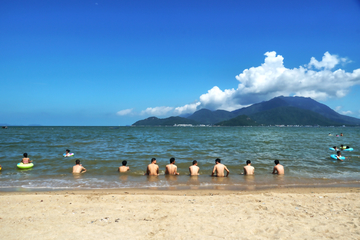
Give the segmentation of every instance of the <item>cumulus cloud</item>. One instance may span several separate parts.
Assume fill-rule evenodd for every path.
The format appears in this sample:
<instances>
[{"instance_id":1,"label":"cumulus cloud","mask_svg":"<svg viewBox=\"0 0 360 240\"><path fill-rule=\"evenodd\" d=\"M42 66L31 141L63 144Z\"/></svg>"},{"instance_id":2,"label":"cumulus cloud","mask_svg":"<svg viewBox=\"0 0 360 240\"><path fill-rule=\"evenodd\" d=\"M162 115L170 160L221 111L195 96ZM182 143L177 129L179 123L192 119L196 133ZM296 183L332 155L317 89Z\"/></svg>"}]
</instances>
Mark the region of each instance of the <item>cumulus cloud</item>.
<instances>
[{"instance_id":1,"label":"cumulus cloud","mask_svg":"<svg viewBox=\"0 0 360 240\"><path fill-rule=\"evenodd\" d=\"M129 115L131 112L132 114L133 109L127 109L119 111L116 113L116 114L120 116Z\"/></svg>"},{"instance_id":2,"label":"cumulus cloud","mask_svg":"<svg viewBox=\"0 0 360 240\"><path fill-rule=\"evenodd\" d=\"M187 113L191 113L202 108L207 108L211 110L221 109L230 111L279 96L297 96L310 97L316 100L325 100L329 98L340 98L346 96L352 86L360 84L360 69L356 69L350 73L335 67L350 62L347 58L343 58L326 52L320 61L312 57L309 63L292 69L284 67L284 57L273 51L271 52L266 52L264 62L259 66L243 70L240 74L236 75L235 78L238 82L237 87L229 89L222 90L217 86L215 86L200 96L198 100L193 103L178 107L162 107L148 108L140 113L142 114L157 115L164 115L168 114L177 115Z\"/></svg>"},{"instance_id":3,"label":"cumulus cloud","mask_svg":"<svg viewBox=\"0 0 360 240\"><path fill-rule=\"evenodd\" d=\"M150 107L145 110L144 109L141 113L141 115L145 115L158 116L165 115L167 114L175 108L172 107L163 106L159 107L150 108L152 107Z\"/></svg>"},{"instance_id":4,"label":"cumulus cloud","mask_svg":"<svg viewBox=\"0 0 360 240\"><path fill-rule=\"evenodd\" d=\"M342 111L341 114L346 115L351 115L354 113L351 111Z\"/></svg>"},{"instance_id":5,"label":"cumulus cloud","mask_svg":"<svg viewBox=\"0 0 360 240\"><path fill-rule=\"evenodd\" d=\"M325 68L323 69L331 69L333 68L341 62L346 63L348 59L344 58L340 58L336 55L332 55L328 52L326 52L322 58L322 61L317 61L313 56L311 59L309 64L308 65L309 67L313 66L317 69Z\"/></svg>"}]
</instances>

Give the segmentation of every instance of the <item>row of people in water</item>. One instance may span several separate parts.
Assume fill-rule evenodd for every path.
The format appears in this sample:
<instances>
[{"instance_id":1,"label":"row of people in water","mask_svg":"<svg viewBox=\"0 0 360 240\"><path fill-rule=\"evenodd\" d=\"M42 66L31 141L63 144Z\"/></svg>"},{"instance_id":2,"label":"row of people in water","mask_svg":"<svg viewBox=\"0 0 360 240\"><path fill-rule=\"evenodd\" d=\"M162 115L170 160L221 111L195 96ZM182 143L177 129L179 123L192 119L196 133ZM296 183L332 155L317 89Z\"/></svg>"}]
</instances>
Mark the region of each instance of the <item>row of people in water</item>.
<instances>
[{"instance_id":1,"label":"row of people in water","mask_svg":"<svg viewBox=\"0 0 360 240\"><path fill-rule=\"evenodd\" d=\"M229 169L225 165L221 163L221 159L217 158L211 175L219 177L227 177L230 173ZM147 167L146 171L144 175L157 176L159 175L159 168L156 158L152 158L150 163ZM170 158L170 162L165 168L165 175L179 175L177 168L175 164L175 158ZM251 166L251 161L247 159L246 164L243 168L243 174L248 175L253 175L255 171L255 167ZM277 174L281 175L285 173L284 168L280 163L279 160L274 160L275 165L273 169L272 174ZM199 175L200 169L196 160L194 160L189 168L190 175L193 176ZM85 167L82 166L79 159L77 159L73 168L73 173L84 173L87 171ZM118 169L119 172L122 173L130 171L130 167L127 165L127 161L123 161L121 166Z\"/></svg>"},{"instance_id":2,"label":"row of people in water","mask_svg":"<svg viewBox=\"0 0 360 240\"><path fill-rule=\"evenodd\" d=\"M343 133L339 134L341 135L336 134L336 137L342 137L343 135ZM330 134L329 132L328 136L332 136L331 132Z\"/></svg>"},{"instance_id":3,"label":"row of people in water","mask_svg":"<svg viewBox=\"0 0 360 240\"><path fill-rule=\"evenodd\" d=\"M336 151L345 150L347 149L350 149L352 147L348 146L340 145L340 148L339 148L335 146L331 147Z\"/></svg>"}]
</instances>

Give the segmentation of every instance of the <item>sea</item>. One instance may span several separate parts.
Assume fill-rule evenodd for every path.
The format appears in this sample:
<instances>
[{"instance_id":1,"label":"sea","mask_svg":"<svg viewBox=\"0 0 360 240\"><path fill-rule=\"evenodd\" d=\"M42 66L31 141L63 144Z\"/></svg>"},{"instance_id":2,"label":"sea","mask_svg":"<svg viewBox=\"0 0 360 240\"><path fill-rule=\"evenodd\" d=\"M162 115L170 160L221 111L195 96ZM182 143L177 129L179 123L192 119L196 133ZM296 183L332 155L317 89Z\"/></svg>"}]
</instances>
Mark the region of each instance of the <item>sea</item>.
<instances>
[{"instance_id":1,"label":"sea","mask_svg":"<svg viewBox=\"0 0 360 240\"><path fill-rule=\"evenodd\" d=\"M78 189L127 189L131 188L172 190L177 189L210 189L251 190L283 187L315 187L360 186L360 127L354 127L199 127L48 127L19 127L0 128L0 164L3 168L0 172L0 191L32 191ZM338 146L342 144L354 148L351 152L341 151L346 158L342 163L329 157L335 153L328 148ZM212 177L211 173L217 157L230 171L229 177ZM159 176L144 176L147 166L154 156L161 171ZM180 176L165 176L165 168L171 157L175 158ZM23 170L16 168L25 152L34 163L34 168ZM255 176L241 175L246 160L250 160L255 168ZM72 174L71 172L77 158L88 171L83 174ZM278 159L285 169L285 175L273 175L274 159ZM196 159L200 170L200 176L189 176L189 168ZM122 174L117 171L123 160L127 160L130 171ZM66 149L74 153L74 157L62 157Z\"/></svg>"}]
</instances>

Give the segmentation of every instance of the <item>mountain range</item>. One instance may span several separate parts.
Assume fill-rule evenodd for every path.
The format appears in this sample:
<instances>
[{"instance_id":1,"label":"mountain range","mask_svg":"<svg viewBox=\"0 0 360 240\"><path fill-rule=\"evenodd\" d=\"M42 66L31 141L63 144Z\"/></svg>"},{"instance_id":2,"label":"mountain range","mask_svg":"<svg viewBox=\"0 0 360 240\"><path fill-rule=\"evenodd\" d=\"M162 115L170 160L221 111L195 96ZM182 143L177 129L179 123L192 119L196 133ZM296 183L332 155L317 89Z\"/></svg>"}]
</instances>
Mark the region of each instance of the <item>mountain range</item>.
<instances>
[{"instance_id":1,"label":"mountain range","mask_svg":"<svg viewBox=\"0 0 360 240\"><path fill-rule=\"evenodd\" d=\"M324 104L322 104L310 98L300 97L289 97L279 96L267 101L254 104L250 106L232 111L219 110L213 111L206 109L201 109L186 117L173 117L161 119L155 117L151 117L143 120L138 121L132 125L135 126L170 126L176 124L203 124L210 125L233 126L241 126L272 125L315 125L328 126L351 125L360 125L360 119L339 114Z\"/></svg>"}]
</instances>

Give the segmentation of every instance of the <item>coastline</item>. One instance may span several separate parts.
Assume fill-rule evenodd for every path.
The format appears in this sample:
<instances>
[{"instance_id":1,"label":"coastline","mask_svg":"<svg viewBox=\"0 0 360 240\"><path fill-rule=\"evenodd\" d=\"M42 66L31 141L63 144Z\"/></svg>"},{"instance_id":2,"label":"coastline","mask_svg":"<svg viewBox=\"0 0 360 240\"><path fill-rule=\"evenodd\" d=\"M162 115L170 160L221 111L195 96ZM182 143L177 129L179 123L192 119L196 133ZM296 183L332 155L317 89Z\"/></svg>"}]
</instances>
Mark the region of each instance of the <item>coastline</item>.
<instances>
[{"instance_id":1,"label":"coastline","mask_svg":"<svg viewBox=\"0 0 360 240\"><path fill-rule=\"evenodd\" d=\"M322 188L318 187L302 188L280 188L240 191L212 189L191 190L114 189L69 190L53 191L11 192L1 192L0 201L2 208L0 219L2 226L2 237L9 239L66 239L78 237L84 239L166 239L170 238L179 239L202 239L206 238L219 239L321 239L325 238L358 239L360 235L360 201L360 187L338 187Z\"/></svg>"}]
</instances>

